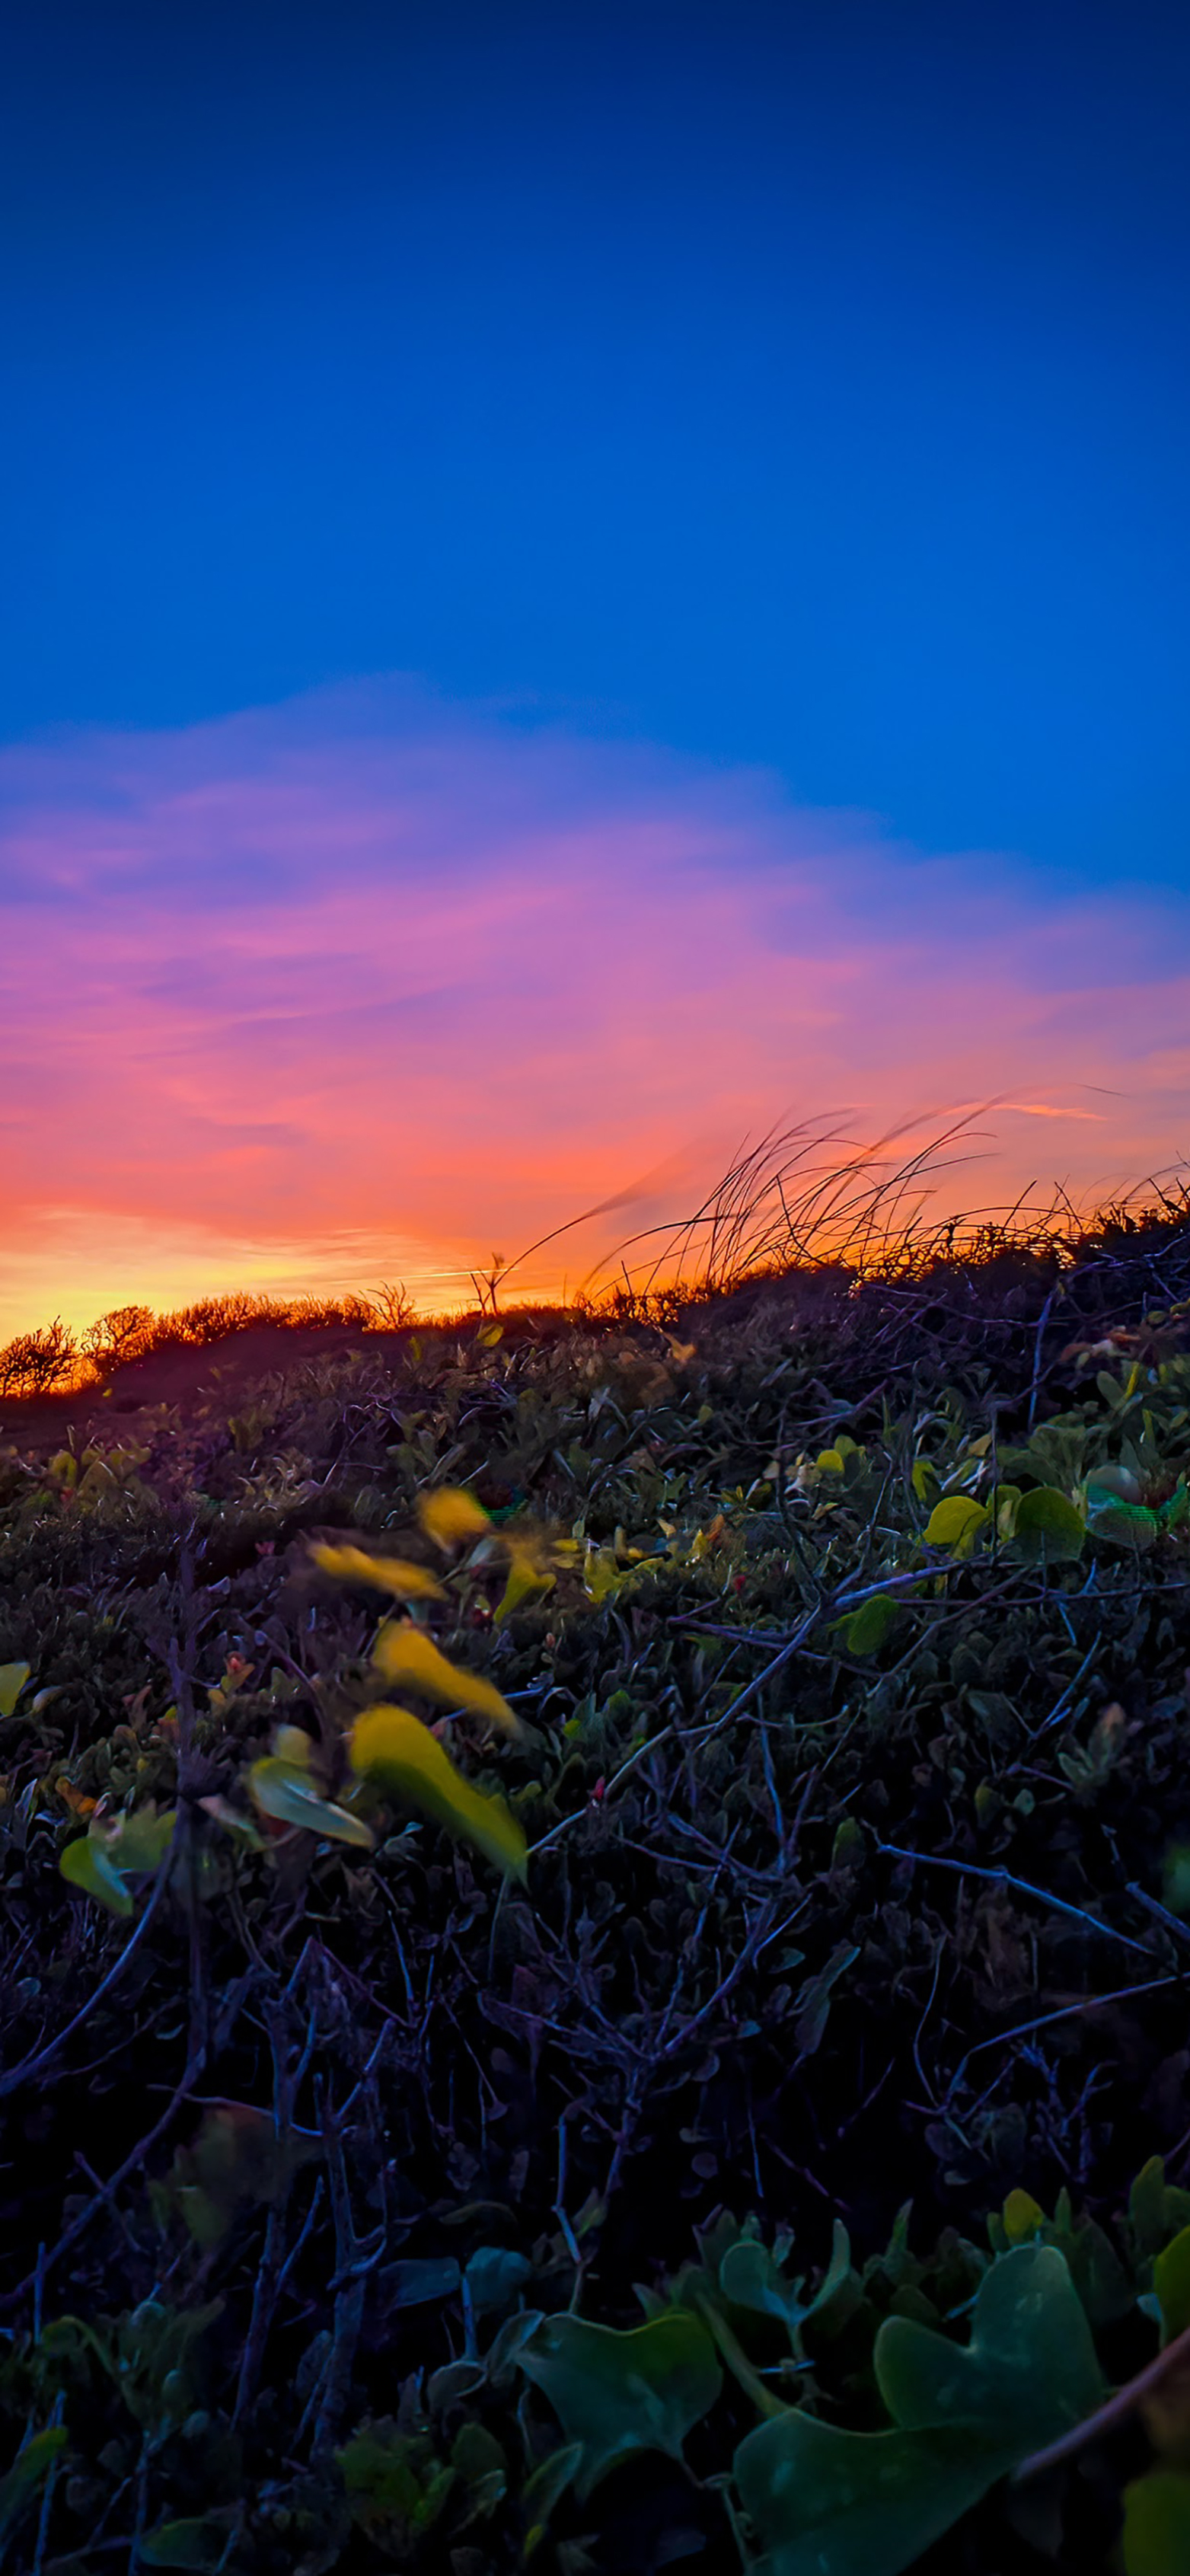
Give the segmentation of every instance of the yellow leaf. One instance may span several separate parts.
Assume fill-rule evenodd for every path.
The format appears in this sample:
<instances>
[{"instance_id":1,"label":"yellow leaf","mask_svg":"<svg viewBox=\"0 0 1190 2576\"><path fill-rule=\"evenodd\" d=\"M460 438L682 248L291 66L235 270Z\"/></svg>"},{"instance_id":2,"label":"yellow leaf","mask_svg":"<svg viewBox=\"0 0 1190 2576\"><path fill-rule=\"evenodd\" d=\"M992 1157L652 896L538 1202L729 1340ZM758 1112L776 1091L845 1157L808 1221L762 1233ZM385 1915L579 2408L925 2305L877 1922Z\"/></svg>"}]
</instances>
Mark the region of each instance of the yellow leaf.
<instances>
[{"instance_id":1,"label":"yellow leaf","mask_svg":"<svg viewBox=\"0 0 1190 2576\"><path fill-rule=\"evenodd\" d=\"M526 1548L512 1548L509 1570L504 1594L493 1615L493 1625L499 1628L521 1601L532 1595L546 1593L554 1587L555 1577L543 1569L532 1552Z\"/></svg>"},{"instance_id":2,"label":"yellow leaf","mask_svg":"<svg viewBox=\"0 0 1190 2576\"><path fill-rule=\"evenodd\" d=\"M437 1738L413 1713L394 1705L379 1704L361 1712L350 1737L350 1762L359 1776L375 1778L451 1832L471 1842L507 1875L524 1882L527 1872L527 1850L523 1832L501 1797L478 1790L456 1770Z\"/></svg>"},{"instance_id":3,"label":"yellow leaf","mask_svg":"<svg viewBox=\"0 0 1190 2576\"><path fill-rule=\"evenodd\" d=\"M1044 2222L1044 2212L1034 2198L1020 2187L1011 2190L1004 2204L1002 2219L1005 2233L1010 2248L1031 2241Z\"/></svg>"},{"instance_id":4,"label":"yellow leaf","mask_svg":"<svg viewBox=\"0 0 1190 2576\"><path fill-rule=\"evenodd\" d=\"M399 1597L445 1599L445 1595L435 1577L425 1569L400 1559L372 1557L356 1547L315 1544L311 1548L312 1558L324 1572L343 1579L370 1583Z\"/></svg>"},{"instance_id":5,"label":"yellow leaf","mask_svg":"<svg viewBox=\"0 0 1190 2576\"><path fill-rule=\"evenodd\" d=\"M12 1662L0 1665L0 1717L9 1718L14 1712L16 1703L30 1675L31 1667L27 1662Z\"/></svg>"},{"instance_id":6,"label":"yellow leaf","mask_svg":"<svg viewBox=\"0 0 1190 2576\"><path fill-rule=\"evenodd\" d=\"M519 1732L519 1723L513 1710L492 1683L451 1663L423 1630L406 1621L389 1621L380 1629L371 1661L387 1682L410 1685L449 1708L468 1707L514 1733Z\"/></svg>"},{"instance_id":7,"label":"yellow leaf","mask_svg":"<svg viewBox=\"0 0 1190 2576\"><path fill-rule=\"evenodd\" d=\"M960 1555L970 1554L974 1538L990 1519L987 1509L969 1496L957 1494L945 1497L934 1507L923 1535L927 1544L953 1546Z\"/></svg>"},{"instance_id":8,"label":"yellow leaf","mask_svg":"<svg viewBox=\"0 0 1190 2576\"><path fill-rule=\"evenodd\" d=\"M309 1770L312 1762L312 1745L310 1736L304 1729L281 1723L274 1731L272 1747L273 1754L282 1761Z\"/></svg>"},{"instance_id":9,"label":"yellow leaf","mask_svg":"<svg viewBox=\"0 0 1190 2576\"><path fill-rule=\"evenodd\" d=\"M422 1529L441 1546L446 1547L472 1536L487 1534L493 1527L489 1516L470 1493L463 1489L444 1487L420 1496L417 1508Z\"/></svg>"}]
</instances>

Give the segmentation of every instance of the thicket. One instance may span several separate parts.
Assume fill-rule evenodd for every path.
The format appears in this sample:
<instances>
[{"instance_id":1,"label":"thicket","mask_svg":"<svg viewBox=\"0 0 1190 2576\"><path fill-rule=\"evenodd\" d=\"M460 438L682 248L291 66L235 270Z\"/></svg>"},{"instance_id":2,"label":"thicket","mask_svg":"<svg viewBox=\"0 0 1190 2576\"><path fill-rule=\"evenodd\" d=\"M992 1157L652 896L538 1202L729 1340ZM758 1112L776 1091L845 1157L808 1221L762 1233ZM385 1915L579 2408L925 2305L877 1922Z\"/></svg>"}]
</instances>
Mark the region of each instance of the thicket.
<instances>
[{"instance_id":1,"label":"thicket","mask_svg":"<svg viewBox=\"0 0 1190 2576\"><path fill-rule=\"evenodd\" d=\"M1166 1195L1077 1224L926 1240L879 1189L845 1218L816 1277L811 1206L781 1204L793 1265L753 1237L754 1163L723 1185L705 1279L688 1295L625 1285L600 1313L495 1315L494 1280L469 1321L407 1331L401 1346L302 1361L202 1397L0 1452L0 1918L6 2010L0 2082L0 2546L18 2576L171 2566L249 2576L698 2567L784 2576L1055 2570L1169 2576L1190 2564L1189 1670L1190 1207Z\"/></svg>"}]
</instances>

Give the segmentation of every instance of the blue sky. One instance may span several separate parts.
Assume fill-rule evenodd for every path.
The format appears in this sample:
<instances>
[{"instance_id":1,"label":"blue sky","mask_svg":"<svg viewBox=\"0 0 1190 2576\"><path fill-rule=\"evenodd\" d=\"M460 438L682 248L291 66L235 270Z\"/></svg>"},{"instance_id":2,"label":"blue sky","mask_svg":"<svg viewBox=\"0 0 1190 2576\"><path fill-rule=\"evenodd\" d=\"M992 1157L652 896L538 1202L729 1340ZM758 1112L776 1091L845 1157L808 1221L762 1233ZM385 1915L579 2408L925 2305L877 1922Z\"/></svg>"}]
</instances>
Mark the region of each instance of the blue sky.
<instances>
[{"instance_id":1,"label":"blue sky","mask_svg":"<svg viewBox=\"0 0 1190 2576\"><path fill-rule=\"evenodd\" d=\"M0 736L85 720L144 727L191 723L364 673L404 670L449 693L567 710L584 730L659 741L715 761L771 764L807 803L865 809L921 849L998 848L1082 877L1177 879L1187 843L1187 130L1190 18L1180 7L1028 4L676 4L253 6L43 4L9 21L0 120L5 593L0 642Z\"/></svg>"}]
</instances>

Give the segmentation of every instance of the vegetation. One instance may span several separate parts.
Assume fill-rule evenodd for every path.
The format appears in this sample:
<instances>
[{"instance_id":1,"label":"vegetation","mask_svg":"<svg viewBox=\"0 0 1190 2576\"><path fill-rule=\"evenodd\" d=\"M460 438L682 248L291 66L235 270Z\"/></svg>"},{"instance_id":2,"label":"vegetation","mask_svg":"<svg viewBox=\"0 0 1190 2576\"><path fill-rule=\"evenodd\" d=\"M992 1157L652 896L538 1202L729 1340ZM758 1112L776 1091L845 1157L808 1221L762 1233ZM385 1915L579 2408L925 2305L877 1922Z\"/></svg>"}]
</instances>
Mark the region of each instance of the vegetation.
<instances>
[{"instance_id":1,"label":"vegetation","mask_svg":"<svg viewBox=\"0 0 1190 2576\"><path fill-rule=\"evenodd\" d=\"M259 1314L105 1321L73 1374L10 1381L0 1462L0 1921L7 2005L0 2076L0 2544L14 2576L171 2567L253 2576L752 2569L756 2576L987 2576L1013 2568L1167 2576L1190 2565L1190 1613L1190 1203L1166 1195L1064 1223L903 1224L906 1172L874 1184L865 1160L808 1192L757 1235L757 1158L722 1185L697 1286L624 1284L600 1306L496 1312L494 1271L470 1316L415 1324L399 1304L330 1318L353 1346L301 1353L279 1318L262 1367ZM145 1364L195 1348L190 1388L163 1401Z\"/></svg>"}]
</instances>

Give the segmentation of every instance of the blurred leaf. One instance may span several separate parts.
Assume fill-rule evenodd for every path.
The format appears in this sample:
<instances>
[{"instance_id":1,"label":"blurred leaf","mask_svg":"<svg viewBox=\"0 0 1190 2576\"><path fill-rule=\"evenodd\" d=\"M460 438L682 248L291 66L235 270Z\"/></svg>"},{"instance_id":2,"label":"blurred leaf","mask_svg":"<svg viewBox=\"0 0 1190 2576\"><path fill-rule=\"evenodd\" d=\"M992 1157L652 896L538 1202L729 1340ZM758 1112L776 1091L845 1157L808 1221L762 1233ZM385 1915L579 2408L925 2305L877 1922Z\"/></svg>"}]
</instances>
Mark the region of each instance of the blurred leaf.
<instances>
[{"instance_id":1,"label":"blurred leaf","mask_svg":"<svg viewBox=\"0 0 1190 2576\"><path fill-rule=\"evenodd\" d=\"M151 1803L143 1807L121 1814L116 1821L116 1829L111 1842L110 1855L122 1876L150 1874L158 1868L171 1842L176 1822L176 1809L159 1814Z\"/></svg>"},{"instance_id":2,"label":"blurred leaf","mask_svg":"<svg viewBox=\"0 0 1190 2576\"><path fill-rule=\"evenodd\" d=\"M417 1504L417 1514L421 1527L440 1546L447 1548L470 1537L487 1535L492 1527L488 1514L470 1493L460 1488L443 1487L420 1495Z\"/></svg>"},{"instance_id":3,"label":"blurred leaf","mask_svg":"<svg viewBox=\"0 0 1190 2576\"><path fill-rule=\"evenodd\" d=\"M1162 2330L1162 2346L1167 2345L1190 2326L1190 2226L1183 2228L1155 2258L1153 2266L1153 2290L1159 2304Z\"/></svg>"},{"instance_id":4,"label":"blurred leaf","mask_svg":"<svg viewBox=\"0 0 1190 2576\"><path fill-rule=\"evenodd\" d=\"M426 1632L407 1621L389 1621L380 1630L371 1656L372 1665L388 1683L414 1685L423 1695L451 1708L468 1707L512 1733L520 1733L519 1720L500 1692L487 1680L450 1663Z\"/></svg>"},{"instance_id":5,"label":"blurred leaf","mask_svg":"<svg viewBox=\"0 0 1190 2576\"><path fill-rule=\"evenodd\" d=\"M250 1795L261 1812L285 1824L360 1848L372 1849L375 1837L363 1820L317 1794L303 1765L272 1755L253 1763L246 1776Z\"/></svg>"},{"instance_id":6,"label":"blurred leaf","mask_svg":"<svg viewBox=\"0 0 1190 2576\"><path fill-rule=\"evenodd\" d=\"M364 1711L356 1721L350 1740L351 1762L358 1775L377 1779L454 1834L472 1843L508 1875L523 1883L527 1875L527 1848L522 1829L500 1796L479 1791L457 1771L435 1736L414 1714L397 1706L380 1704Z\"/></svg>"},{"instance_id":7,"label":"blurred leaf","mask_svg":"<svg viewBox=\"0 0 1190 2576\"><path fill-rule=\"evenodd\" d=\"M19 2453L12 2466L0 2481L0 2541L6 2539L16 2527L28 2506L39 2492L53 2464L65 2447L69 2438L65 2426L50 2426L31 2436Z\"/></svg>"},{"instance_id":8,"label":"blurred leaf","mask_svg":"<svg viewBox=\"0 0 1190 2576\"><path fill-rule=\"evenodd\" d=\"M98 1843L88 1834L66 1844L59 1858L60 1874L71 1884L122 1919L131 1918L135 1910L131 1892Z\"/></svg>"},{"instance_id":9,"label":"blurred leaf","mask_svg":"<svg viewBox=\"0 0 1190 2576\"><path fill-rule=\"evenodd\" d=\"M1190 2566L1190 2476L1172 2469L1156 2468L1124 2489L1123 2565L1126 2576L1185 2576Z\"/></svg>"},{"instance_id":10,"label":"blurred leaf","mask_svg":"<svg viewBox=\"0 0 1190 2576\"><path fill-rule=\"evenodd\" d=\"M199 1798L198 1805L230 1833L252 1850L263 1851L267 1846L265 1837L250 1817L237 1808L221 1794Z\"/></svg>"},{"instance_id":11,"label":"blurred leaf","mask_svg":"<svg viewBox=\"0 0 1190 2576\"><path fill-rule=\"evenodd\" d=\"M142 1808L113 1818L96 1811L91 1818L87 1835L65 1846L58 1864L63 1877L122 1918L130 1917L134 1909L128 1879L155 1873L171 1842L176 1821L176 1809L159 1815L151 1801Z\"/></svg>"},{"instance_id":12,"label":"blurred leaf","mask_svg":"<svg viewBox=\"0 0 1190 2576\"><path fill-rule=\"evenodd\" d=\"M278 2136L272 2112L230 2100L207 2106L194 2141L176 2150L168 2179L168 2193L196 2243L207 2250L221 2243L245 2208L256 2205L272 2206L283 2198L297 2172L323 2154L322 2138L288 2128Z\"/></svg>"},{"instance_id":13,"label":"blurred leaf","mask_svg":"<svg viewBox=\"0 0 1190 2576\"><path fill-rule=\"evenodd\" d=\"M324 1572L342 1579L367 1583L400 1597L443 1599L447 1597L434 1576L425 1569L405 1560L373 1557L352 1546L336 1547L319 1543L311 1546L312 1559Z\"/></svg>"},{"instance_id":14,"label":"blurred leaf","mask_svg":"<svg viewBox=\"0 0 1190 2576\"><path fill-rule=\"evenodd\" d=\"M555 2407L568 2443L582 2444L582 2466L575 2480L580 2502L615 2464L638 2451L659 2450L680 2461L685 2437L716 2402L722 2386L722 2374L710 2334L694 2312L675 2308L624 2332L567 2315L549 2316L518 2356L519 2366Z\"/></svg>"}]
</instances>

